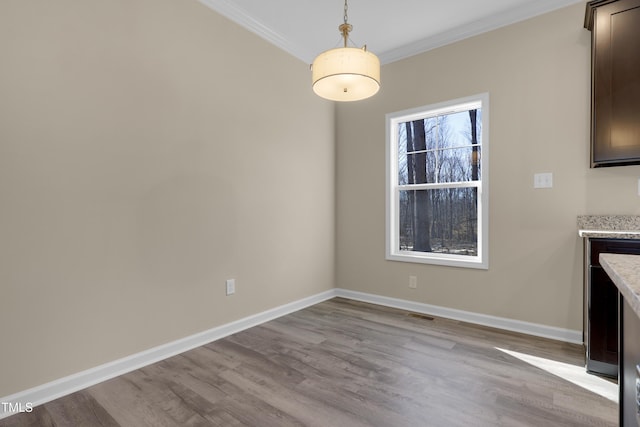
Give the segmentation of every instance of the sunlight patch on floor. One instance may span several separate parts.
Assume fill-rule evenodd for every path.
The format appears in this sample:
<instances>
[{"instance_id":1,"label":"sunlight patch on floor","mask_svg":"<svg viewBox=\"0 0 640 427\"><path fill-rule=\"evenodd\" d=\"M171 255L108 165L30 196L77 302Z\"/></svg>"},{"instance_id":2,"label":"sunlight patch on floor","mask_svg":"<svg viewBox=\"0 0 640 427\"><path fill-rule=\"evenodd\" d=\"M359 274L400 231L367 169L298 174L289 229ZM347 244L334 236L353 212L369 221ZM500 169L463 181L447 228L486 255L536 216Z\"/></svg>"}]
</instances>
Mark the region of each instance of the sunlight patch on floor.
<instances>
[{"instance_id":1,"label":"sunlight patch on floor","mask_svg":"<svg viewBox=\"0 0 640 427\"><path fill-rule=\"evenodd\" d=\"M566 380L572 383L617 403L618 401L618 385L615 383L591 374L588 374L583 366L578 366L526 354L495 347L496 349L536 367Z\"/></svg>"}]
</instances>

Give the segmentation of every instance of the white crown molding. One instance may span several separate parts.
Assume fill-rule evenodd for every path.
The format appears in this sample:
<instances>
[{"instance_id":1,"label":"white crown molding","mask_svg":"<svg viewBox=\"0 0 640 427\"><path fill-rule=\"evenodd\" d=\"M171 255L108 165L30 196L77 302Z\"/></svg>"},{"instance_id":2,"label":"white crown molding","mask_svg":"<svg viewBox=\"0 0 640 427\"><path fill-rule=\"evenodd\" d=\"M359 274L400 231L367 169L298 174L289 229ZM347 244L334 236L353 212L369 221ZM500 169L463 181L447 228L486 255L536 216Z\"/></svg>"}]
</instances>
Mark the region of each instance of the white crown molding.
<instances>
[{"instance_id":1,"label":"white crown molding","mask_svg":"<svg viewBox=\"0 0 640 427\"><path fill-rule=\"evenodd\" d=\"M382 52L376 52L382 64L387 64L393 62L496 29L574 4L585 0L541 0L525 3L524 5L448 31ZM267 41L306 63L310 63L318 52L314 52L287 38L270 27L253 18L250 13L239 6L232 0L198 0L203 4L257 35Z\"/></svg>"},{"instance_id":2,"label":"white crown molding","mask_svg":"<svg viewBox=\"0 0 640 427\"><path fill-rule=\"evenodd\" d=\"M309 63L308 58L313 58L313 54L297 44L291 41L276 31L253 18L247 11L240 7L232 0L197 0L201 3L255 34L279 48L299 59Z\"/></svg>"},{"instance_id":3,"label":"white crown molding","mask_svg":"<svg viewBox=\"0 0 640 427\"><path fill-rule=\"evenodd\" d=\"M0 402L9 402L13 405L20 403L22 408L30 406L34 407L129 372L252 327L335 297L340 297L425 314L456 320L568 342L582 344L582 331L571 330L459 310L400 299L336 288L305 298L199 333L74 374L33 388L0 398ZM14 414L6 411L3 404L0 408L0 420Z\"/></svg>"},{"instance_id":4,"label":"white crown molding","mask_svg":"<svg viewBox=\"0 0 640 427\"><path fill-rule=\"evenodd\" d=\"M540 0L535 2L528 2L524 6L512 9L502 13L462 26L455 28L432 37L427 38L387 51L378 54L380 60L382 64L386 64L410 57L440 47L487 32L541 15L577 3L583 2L585 0Z\"/></svg>"}]
</instances>

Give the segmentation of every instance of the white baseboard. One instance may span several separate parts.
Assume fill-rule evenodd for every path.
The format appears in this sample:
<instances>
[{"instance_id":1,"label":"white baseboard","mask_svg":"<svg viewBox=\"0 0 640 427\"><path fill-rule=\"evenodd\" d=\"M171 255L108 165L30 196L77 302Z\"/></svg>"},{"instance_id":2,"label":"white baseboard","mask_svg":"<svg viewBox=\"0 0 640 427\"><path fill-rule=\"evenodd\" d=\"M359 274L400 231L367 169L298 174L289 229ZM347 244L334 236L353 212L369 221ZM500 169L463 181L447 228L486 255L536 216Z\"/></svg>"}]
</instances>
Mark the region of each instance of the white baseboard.
<instances>
[{"instance_id":1,"label":"white baseboard","mask_svg":"<svg viewBox=\"0 0 640 427\"><path fill-rule=\"evenodd\" d=\"M583 344L583 336L582 331L565 329L533 323L482 314L400 299L342 289L336 289L336 296L405 310L425 314L482 325L561 341L578 344Z\"/></svg>"},{"instance_id":2,"label":"white baseboard","mask_svg":"<svg viewBox=\"0 0 640 427\"><path fill-rule=\"evenodd\" d=\"M12 407L28 408L37 406L58 398L189 350L274 319L335 297L340 297L441 317L457 320L573 343L582 343L582 332L458 310L449 308L338 288L330 290L287 304L199 333L74 374L0 399L1 403L11 403ZM4 409L6 405L0 405L0 420L15 413Z\"/></svg>"},{"instance_id":3,"label":"white baseboard","mask_svg":"<svg viewBox=\"0 0 640 427\"><path fill-rule=\"evenodd\" d=\"M129 372L233 334L307 307L335 297L335 288L327 291L287 304L214 328L107 363L15 394L0 398L0 402L8 405L0 404L0 420L16 413L5 410L5 406L9 409L9 403L15 408L25 408L34 407Z\"/></svg>"}]
</instances>

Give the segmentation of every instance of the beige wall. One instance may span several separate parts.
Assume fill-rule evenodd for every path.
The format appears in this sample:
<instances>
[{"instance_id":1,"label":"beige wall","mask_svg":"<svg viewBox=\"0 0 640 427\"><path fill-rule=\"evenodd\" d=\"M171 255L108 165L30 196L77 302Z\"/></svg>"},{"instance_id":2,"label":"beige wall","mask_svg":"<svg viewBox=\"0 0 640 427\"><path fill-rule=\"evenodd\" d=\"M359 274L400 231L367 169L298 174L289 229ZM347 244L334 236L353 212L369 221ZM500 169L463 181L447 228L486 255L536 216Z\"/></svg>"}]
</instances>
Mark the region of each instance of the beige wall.
<instances>
[{"instance_id":1,"label":"beige wall","mask_svg":"<svg viewBox=\"0 0 640 427\"><path fill-rule=\"evenodd\" d=\"M0 4L0 364L0 397L7 395L334 287L334 105L311 94L308 66L220 16L196 1L150 0L60 0L3 0ZM237 294L224 297L224 280L237 278Z\"/></svg>"},{"instance_id":2,"label":"beige wall","mask_svg":"<svg viewBox=\"0 0 640 427\"><path fill-rule=\"evenodd\" d=\"M588 169L589 155L590 32L582 28L585 4L572 6L382 67L382 91L375 97L362 103L339 105L337 111L337 286L349 289L574 330L582 330L582 243L576 232L576 215L585 213L640 214L640 199L637 194L637 179L640 175L640 168L636 166L592 170ZM385 114L391 112L475 94L482 92L490 93L490 246L488 271L385 261ZM532 185L534 172L554 172L554 189L534 190ZM418 290L408 289L408 275L418 275Z\"/></svg>"}]
</instances>

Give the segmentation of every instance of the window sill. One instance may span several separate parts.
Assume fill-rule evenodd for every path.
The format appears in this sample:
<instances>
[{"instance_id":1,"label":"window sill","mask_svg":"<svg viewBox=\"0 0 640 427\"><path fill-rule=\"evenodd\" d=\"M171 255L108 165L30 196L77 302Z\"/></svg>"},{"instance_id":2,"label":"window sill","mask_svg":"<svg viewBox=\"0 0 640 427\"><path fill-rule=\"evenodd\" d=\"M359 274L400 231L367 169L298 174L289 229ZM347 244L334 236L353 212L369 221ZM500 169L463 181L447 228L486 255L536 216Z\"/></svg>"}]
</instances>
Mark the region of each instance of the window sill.
<instances>
[{"instance_id":1,"label":"window sill","mask_svg":"<svg viewBox=\"0 0 640 427\"><path fill-rule=\"evenodd\" d=\"M481 269L488 270L488 264L487 259L483 260L479 257L458 256L443 254L433 254L427 256L421 253L410 253L394 254L387 254L386 259L390 261L394 261L414 263L438 265L454 267Z\"/></svg>"}]
</instances>

